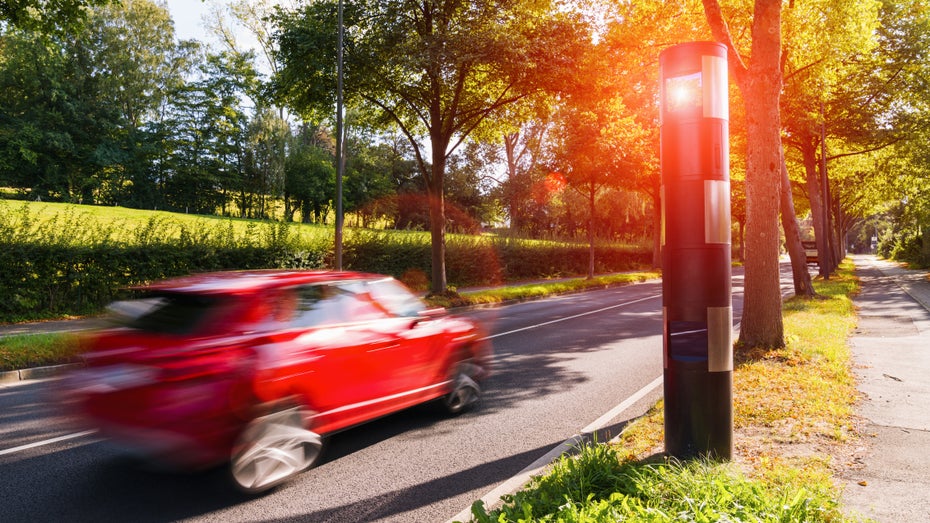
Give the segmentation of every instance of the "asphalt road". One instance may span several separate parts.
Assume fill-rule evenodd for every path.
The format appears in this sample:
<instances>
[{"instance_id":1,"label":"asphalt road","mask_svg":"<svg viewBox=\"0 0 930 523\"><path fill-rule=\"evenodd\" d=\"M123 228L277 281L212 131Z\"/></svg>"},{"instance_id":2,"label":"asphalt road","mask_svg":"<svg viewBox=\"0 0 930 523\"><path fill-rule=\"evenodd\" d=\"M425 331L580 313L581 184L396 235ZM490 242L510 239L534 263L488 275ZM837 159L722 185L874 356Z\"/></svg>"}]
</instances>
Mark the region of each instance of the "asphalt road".
<instances>
[{"instance_id":1,"label":"asphalt road","mask_svg":"<svg viewBox=\"0 0 930 523\"><path fill-rule=\"evenodd\" d=\"M604 427L597 437L603 441L619 433L625 423L640 415L662 395L656 379L662 375L661 314L661 286L653 282L468 312L488 325L495 349L494 376L486 383L484 399L479 409L451 419L428 407L415 408L333 436L321 464L266 495L250 498L231 490L221 469L186 475L151 469L92 434L82 434L67 413L67 399L55 394L55 379L0 387L0 521L282 521L349 522L372 521L441 522L449 520L551 451L582 431ZM741 311L741 279L734 276L734 316Z\"/></svg>"}]
</instances>

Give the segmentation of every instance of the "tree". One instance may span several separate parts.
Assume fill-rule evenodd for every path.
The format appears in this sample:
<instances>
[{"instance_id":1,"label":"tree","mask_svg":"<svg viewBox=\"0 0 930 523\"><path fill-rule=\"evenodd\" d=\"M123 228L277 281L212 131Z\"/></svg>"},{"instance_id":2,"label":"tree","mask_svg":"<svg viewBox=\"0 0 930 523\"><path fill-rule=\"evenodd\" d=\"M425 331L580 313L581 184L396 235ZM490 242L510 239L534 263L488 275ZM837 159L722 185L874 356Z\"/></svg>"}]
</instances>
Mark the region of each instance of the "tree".
<instances>
[{"instance_id":1,"label":"tree","mask_svg":"<svg viewBox=\"0 0 930 523\"><path fill-rule=\"evenodd\" d=\"M784 48L785 95L781 103L785 133L784 144L798 152L805 176L800 179L807 193L813 220L814 235L817 242L820 275L827 278L837 264L831 245L838 243L831 235L825 217L823 188L827 187L826 172L819 172L824 165L818 157L825 151L823 140L828 119L846 120L835 132L857 141L866 135L873 135L874 123L869 115L881 105L857 102L864 84L857 82L855 96L847 98L837 106L828 108L847 82L846 77L861 66L862 59L872 53L875 46L874 34L877 28L879 3L873 0L840 1L820 0L815 2L793 3L786 12L786 34ZM830 38L823 38L822 34L831 34ZM875 72L870 68L869 77Z\"/></svg>"},{"instance_id":2,"label":"tree","mask_svg":"<svg viewBox=\"0 0 930 523\"><path fill-rule=\"evenodd\" d=\"M284 177L285 220L291 220L293 211L300 210L302 223L318 222L323 223L326 210L334 199L335 187L335 169L333 165L331 151L324 149L319 143L317 130L309 126L303 126L298 134L290 140L289 150L284 165Z\"/></svg>"},{"instance_id":3,"label":"tree","mask_svg":"<svg viewBox=\"0 0 930 523\"><path fill-rule=\"evenodd\" d=\"M207 22L208 28L221 42L229 54L248 59L257 79L258 71L269 73L273 76L277 74L279 64L275 57L277 50L272 19L277 7L286 3L279 0L236 0L226 5L214 4ZM250 98L255 106L272 106L274 101L268 89L267 77L263 74L261 80L252 82L249 90L244 94ZM238 41L235 25L245 28L253 38L258 48L258 53L243 48L242 43ZM283 107L277 107L278 116L283 119L287 119Z\"/></svg>"},{"instance_id":4,"label":"tree","mask_svg":"<svg viewBox=\"0 0 930 523\"><path fill-rule=\"evenodd\" d=\"M286 147L290 133L289 125L275 113L274 109L259 109L248 125L246 132L247 145L245 158L246 192L257 200L258 207L253 212L253 217L266 218L271 216L272 210L268 208L266 196L270 196L274 199L282 195L284 190L285 174Z\"/></svg>"},{"instance_id":5,"label":"tree","mask_svg":"<svg viewBox=\"0 0 930 523\"><path fill-rule=\"evenodd\" d=\"M92 75L99 80L100 104L119 114L119 124L115 132L118 140L109 167L101 176L99 202L151 208L154 204L150 165L153 159L156 138L150 126L159 119L161 109L184 84L183 72L187 65L186 54L188 44L177 44L170 14L165 7L149 0L129 0L92 9L84 29L74 40L85 48L93 67Z\"/></svg>"},{"instance_id":6,"label":"tree","mask_svg":"<svg viewBox=\"0 0 930 523\"><path fill-rule=\"evenodd\" d=\"M547 132L551 123L541 118L535 118L524 123L517 129L505 131L502 137L507 179L502 181L496 191L509 217L511 230L537 237L543 227L533 218L538 214L539 206L533 197L533 187L543 183L541 178L546 174L540 166L546 163L545 156L547 150L545 146Z\"/></svg>"},{"instance_id":7,"label":"tree","mask_svg":"<svg viewBox=\"0 0 930 523\"><path fill-rule=\"evenodd\" d=\"M826 101L824 134L831 147L821 149L820 169L831 165L827 197L832 225L833 253L838 259L845 255L845 234L855 218L862 218L862 212L888 202L874 199L884 189L895 187L885 194L897 202L906 202L909 208L919 208L921 199L913 190L920 185L923 160L914 161L926 145L926 132L930 110L930 97L925 87L930 73L927 53L930 48L930 14L923 3L915 0L883 1L878 12L879 26L869 37L874 37L876 45L865 48L848 60L848 66L843 68L844 75ZM870 184L861 184L861 174L868 172Z\"/></svg>"},{"instance_id":8,"label":"tree","mask_svg":"<svg viewBox=\"0 0 930 523\"><path fill-rule=\"evenodd\" d=\"M746 187L747 207L745 281L745 297L739 342L746 347L784 347L784 331L782 318L778 260L779 256L778 220L780 204L782 151L779 103L782 86L781 55L781 0L755 0L751 33L751 46L747 64L736 47L717 0L702 0L707 18L715 39L727 45L730 66L743 97L747 118L747 164Z\"/></svg>"},{"instance_id":9,"label":"tree","mask_svg":"<svg viewBox=\"0 0 930 523\"><path fill-rule=\"evenodd\" d=\"M631 179L635 176L639 163L630 158L643 149L647 132L640 128L619 99L593 87L585 94L576 93L565 100L558 114L558 136L554 167L564 175L569 186L584 196L587 209L587 236L589 248L588 278L594 278L595 260L594 256L596 204L598 196L605 189L631 185ZM589 77L602 77L596 74Z\"/></svg>"},{"instance_id":10,"label":"tree","mask_svg":"<svg viewBox=\"0 0 930 523\"><path fill-rule=\"evenodd\" d=\"M4 0L0 5L0 23L4 22L17 29L33 31L44 34L59 34L63 36L76 31L86 18L89 7L118 3L118 0L56 0L52 2L45 0Z\"/></svg>"},{"instance_id":11,"label":"tree","mask_svg":"<svg viewBox=\"0 0 930 523\"><path fill-rule=\"evenodd\" d=\"M50 198L75 202L92 203L99 184L98 173L113 162L114 152L118 150L115 133L119 126L118 114L102 101L101 79L95 73L95 66L88 48L80 39L63 40L54 35L48 37L31 31L14 31L4 34L0 51L0 81L4 94L0 102L0 177L17 187L29 188L35 198Z\"/></svg>"},{"instance_id":12,"label":"tree","mask_svg":"<svg viewBox=\"0 0 930 523\"><path fill-rule=\"evenodd\" d=\"M412 144L419 169L427 182L430 206L432 293L444 293L447 286L445 268L445 176L448 159L472 132L509 105L544 89L571 83L573 64L589 35L577 18L547 2L481 0L464 4L455 0L416 2L408 0L373 0L346 4L347 43L345 47L346 101L371 108L374 122L396 125ZM327 0L311 3L298 12L279 13L279 58L282 63L277 79L280 94L302 114L328 114L333 97L335 1ZM420 139L428 139L428 148Z\"/></svg>"}]
</instances>

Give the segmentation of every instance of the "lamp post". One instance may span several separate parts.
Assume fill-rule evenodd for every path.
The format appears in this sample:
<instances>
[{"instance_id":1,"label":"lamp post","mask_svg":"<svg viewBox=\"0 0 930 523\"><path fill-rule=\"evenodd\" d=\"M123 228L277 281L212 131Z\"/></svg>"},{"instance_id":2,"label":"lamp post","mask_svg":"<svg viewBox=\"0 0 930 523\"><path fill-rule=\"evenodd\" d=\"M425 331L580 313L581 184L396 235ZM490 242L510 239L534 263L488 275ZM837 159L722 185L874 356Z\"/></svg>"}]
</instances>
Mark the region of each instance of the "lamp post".
<instances>
[{"instance_id":1,"label":"lamp post","mask_svg":"<svg viewBox=\"0 0 930 523\"><path fill-rule=\"evenodd\" d=\"M344 43L343 0L339 0L337 10L337 23L338 27L337 44L337 79L336 102L336 198L335 205L336 209L335 226L335 270L343 270L343 230L344 226L343 205L344 144L343 139L343 51Z\"/></svg>"},{"instance_id":2,"label":"lamp post","mask_svg":"<svg viewBox=\"0 0 930 523\"><path fill-rule=\"evenodd\" d=\"M660 114L662 197L663 322L665 438L667 455L684 458L703 456L727 460L732 457L732 322L727 60L726 46L712 42L692 42L671 47L660 53Z\"/></svg>"}]
</instances>

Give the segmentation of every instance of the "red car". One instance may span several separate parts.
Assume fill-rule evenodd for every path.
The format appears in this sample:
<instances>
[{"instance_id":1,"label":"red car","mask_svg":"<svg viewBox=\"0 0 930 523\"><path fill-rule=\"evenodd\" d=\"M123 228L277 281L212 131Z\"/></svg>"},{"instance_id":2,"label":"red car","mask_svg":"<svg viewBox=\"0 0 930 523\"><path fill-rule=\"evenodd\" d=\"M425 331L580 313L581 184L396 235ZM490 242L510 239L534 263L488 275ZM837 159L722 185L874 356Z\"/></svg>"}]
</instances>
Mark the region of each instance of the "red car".
<instances>
[{"instance_id":1,"label":"red car","mask_svg":"<svg viewBox=\"0 0 930 523\"><path fill-rule=\"evenodd\" d=\"M480 395L479 382L488 375L491 350L480 329L470 321L448 315L443 309L430 309L408 289L390 277L349 272L275 270L203 274L164 281L140 288L142 299L119 303L123 324L91 334L83 343L85 367L66 380L69 397L77 402L78 410L106 436L160 461L185 468L199 468L229 462L233 482L249 493L266 490L310 467L319 456L324 436L418 404L438 400L453 415L472 405Z\"/></svg>"}]
</instances>

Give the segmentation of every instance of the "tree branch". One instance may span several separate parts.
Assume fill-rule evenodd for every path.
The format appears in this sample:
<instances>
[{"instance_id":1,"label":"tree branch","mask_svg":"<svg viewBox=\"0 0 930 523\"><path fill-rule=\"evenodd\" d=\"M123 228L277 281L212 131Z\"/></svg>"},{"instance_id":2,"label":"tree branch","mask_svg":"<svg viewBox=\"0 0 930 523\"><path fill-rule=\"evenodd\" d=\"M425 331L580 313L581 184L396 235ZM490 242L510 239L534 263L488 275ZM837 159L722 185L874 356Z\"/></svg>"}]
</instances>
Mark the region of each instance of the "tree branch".
<instances>
[{"instance_id":1,"label":"tree branch","mask_svg":"<svg viewBox=\"0 0 930 523\"><path fill-rule=\"evenodd\" d=\"M710 25L713 36L718 42L722 43L727 47L729 58L728 62L731 69L738 84L742 85L749 70L734 45L731 33L727 24L723 17L720 3L716 0L702 0L706 17Z\"/></svg>"}]
</instances>

